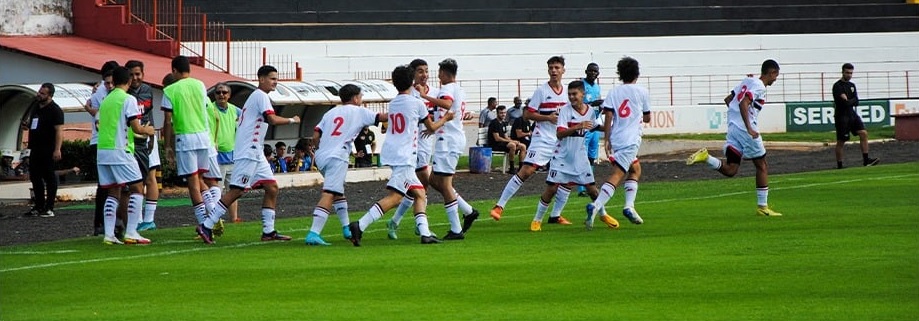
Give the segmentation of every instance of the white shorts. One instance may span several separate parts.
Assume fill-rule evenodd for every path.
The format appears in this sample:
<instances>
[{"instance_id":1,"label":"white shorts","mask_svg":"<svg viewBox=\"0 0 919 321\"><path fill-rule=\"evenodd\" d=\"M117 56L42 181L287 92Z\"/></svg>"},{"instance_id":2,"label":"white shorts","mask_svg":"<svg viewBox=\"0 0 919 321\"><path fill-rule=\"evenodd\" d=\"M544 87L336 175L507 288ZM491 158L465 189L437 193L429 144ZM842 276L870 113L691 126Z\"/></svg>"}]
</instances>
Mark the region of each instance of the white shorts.
<instances>
[{"instance_id":1,"label":"white shorts","mask_svg":"<svg viewBox=\"0 0 919 321\"><path fill-rule=\"evenodd\" d=\"M427 139L419 139L418 144L417 155L417 159L416 170L424 169L430 165L431 165L431 159L433 151L433 136L431 136Z\"/></svg>"},{"instance_id":2,"label":"white shorts","mask_svg":"<svg viewBox=\"0 0 919 321\"><path fill-rule=\"evenodd\" d=\"M344 195L344 184L348 169L348 162L335 158L329 158L327 159L317 160L317 166L324 179L323 184L323 191L326 192L338 195Z\"/></svg>"},{"instance_id":3,"label":"white shorts","mask_svg":"<svg viewBox=\"0 0 919 321\"><path fill-rule=\"evenodd\" d=\"M149 162L148 167L151 170L161 167L161 162L159 150L158 141L154 135L153 140L153 147L148 157Z\"/></svg>"},{"instance_id":4,"label":"white shorts","mask_svg":"<svg viewBox=\"0 0 919 321\"><path fill-rule=\"evenodd\" d=\"M223 188L225 189L229 188L230 183L232 179L232 174L234 166L234 164L220 164L219 166L221 173L224 177L224 181Z\"/></svg>"},{"instance_id":5,"label":"white shorts","mask_svg":"<svg viewBox=\"0 0 919 321\"><path fill-rule=\"evenodd\" d=\"M210 149L198 149L186 151L176 151L176 160L177 174L182 177L186 177L195 174L201 173L207 178L222 179L220 168L215 155L211 156Z\"/></svg>"},{"instance_id":6,"label":"white shorts","mask_svg":"<svg viewBox=\"0 0 919 321\"><path fill-rule=\"evenodd\" d=\"M595 179L592 172L589 172L577 175L566 173L561 172L550 168L549 174L547 175L546 182L548 183L565 185L570 184L581 185L586 186L595 184Z\"/></svg>"},{"instance_id":7,"label":"white shorts","mask_svg":"<svg viewBox=\"0 0 919 321\"><path fill-rule=\"evenodd\" d=\"M525 164L530 164L534 165L538 167L544 166L549 163L552 158L552 150L534 149L536 150L528 150L525 158L523 162Z\"/></svg>"},{"instance_id":8,"label":"white shorts","mask_svg":"<svg viewBox=\"0 0 919 321\"><path fill-rule=\"evenodd\" d=\"M763 143L761 135L755 139L751 137L747 131L739 129L733 126L729 126L727 131L726 140L724 147L724 153L727 154L729 148L735 150L742 155L743 159L751 159L763 157L766 153L766 150Z\"/></svg>"},{"instance_id":9,"label":"white shorts","mask_svg":"<svg viewBox=\"0 0 919 321\"><path fill-rule=\"evenodd\" d=\"M609 161L619 166L623 171L627 173L631 165L632 164L638 162L637 156L640 146L638 145L630 145L625 147L616 149L613 150L613 154L609 156Z\"/></svg>"},{"instance_id":10,"label":"white shorts","mask_svg":"<svg viewBox=\"0 0 919 321\"><path fill-rule=\"evenodd\" d=\"M234 170L230 180L229 186L240 188L247 190L254 188L258 188L267 183L276 183L274 175L268 162L263 160L241 159L237 159L233 166Z\"/></svg>"},{"instance_id":11,"label":"white shorts","mask_svg":"<svg viewBox=\"0 0 919 321\"><path fill-rule=\"evenodd\" d=\"M387 188L397 191L403 195L407 195L410 190L417 189L424 189L414 170L411 166L391 166L392 172L391 177L387 184Z\"/></svg>"},{"instance_id":12,"label":"white shorts","mask_svg":"<svg viewBox=\"0 0 919 321\"><path fill-rule=\"evenodd\" d=\"M435 152L432 159L433 171L432 169L433 174L450 175L454 175L456 171L456 167L461 153L449 152Z\"/></svg>"},{"instance_id":13,"label":"white shorts","mask_svg":"<svg viewBox=\"0 0 919 321\"><path fill-rule=\"evenodd\" d=\"M121 187L132 184L137 183L142 181L142 177L137 162L133 162L129 164L97 164L98 179L98 183L101 188Z\"/></svg>"}]
</instances>

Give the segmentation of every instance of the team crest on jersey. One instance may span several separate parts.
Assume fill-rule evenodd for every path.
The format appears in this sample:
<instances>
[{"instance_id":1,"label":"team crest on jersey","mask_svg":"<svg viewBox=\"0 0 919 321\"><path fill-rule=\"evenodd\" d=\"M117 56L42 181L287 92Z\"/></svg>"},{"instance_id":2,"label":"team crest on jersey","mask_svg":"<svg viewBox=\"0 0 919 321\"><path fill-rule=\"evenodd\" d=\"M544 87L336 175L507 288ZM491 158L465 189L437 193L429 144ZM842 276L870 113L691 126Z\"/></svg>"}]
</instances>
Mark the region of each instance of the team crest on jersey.
<instances>
[{"instance_id":1,"label":"team crest on jersey","mask_svg":"<svg viewBox=\"0 0 919 321\"><path fill-rule=\"evenodd\" d=\"M553 98L551 96L547 96L546 98L547 100L551 100Z\"/></svg>"},{"instance_id":2,"label":"team crest on jersey","mask_svg":"<svg viewBox=\"0 0 919 321\"><path fill-rule=\"evenodd\" d=\"M244 175L241 179L241 183L245 185L247 185L249 181L249 177L248 175Z\"/></svg>"}]
</instances>

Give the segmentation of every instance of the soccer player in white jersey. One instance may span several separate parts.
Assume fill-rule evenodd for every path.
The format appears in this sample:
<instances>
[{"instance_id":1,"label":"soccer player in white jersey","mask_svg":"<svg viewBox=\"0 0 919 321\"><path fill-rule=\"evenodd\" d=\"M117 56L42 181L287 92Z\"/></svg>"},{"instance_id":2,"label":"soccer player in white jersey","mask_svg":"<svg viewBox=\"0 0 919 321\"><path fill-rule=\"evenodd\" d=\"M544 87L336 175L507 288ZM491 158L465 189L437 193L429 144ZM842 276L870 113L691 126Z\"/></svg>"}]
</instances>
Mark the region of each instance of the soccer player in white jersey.
<instances>
[{"instance_id":1,"label":"soccer player in white jersey","mask_svg":"<svg viewBox=\"0 0 919 321\"><path fill-rule=\"evenodd\" d=\"M549 81L543 84L535 90L525 111L523 117L536 122L526 156L520 169L507 183L497 203L489 213L494 220L500 220L506 204L519 189L522 184L539 168L548 164L556 147L557 140L556 133L556 127L558 116L558 109L568 103L568 94L566 88L561 82L565 71L565 59L560 56L553 56L547 61ZM558 213L552 213L560 216L550 216L549 224L557 224L569 225L572 224ZM556 201L567 201L568 194L563 191L556 194Z\"/></svg>"},{"instance_id":2,"label":"soccer player in white jersey","mask_svg":"<svg viewBox=\"0 0 919 321\"><path fill-rule=\"evenodd\" d=\"M637 156L641 142L641 122L650 122L650 100L648 91L645 87L635 84L640 74L638 61L630 57L623 57L617 64L617 72L623 84L610 90L601 106L605 117L604 123L606 150L610 163L614 165L612 172L607 180L602 186L596 199L586 207L587 213L586 226L588 230L592 229L597 214L602 212L609 199L613 196L617 186L625 176L625 205L622 214L634 224L643 224L642 219L634 209L634 202L637 192L641 169ZM618 228L619 223L612 217L604 213L599 216L609 228Z\"/></svg>"},{"instance_id":3,"label":"soccer player in white jersey","mask_svg":"<svg viewBox=\"0 0 919 321\"><path fill-rule=\"evenodd\" d=\"M458 159L466 145L465 133L463 129L462 118L457 116L448 122L435 133L435 143L432 164L431 186L443 196L445 209L450 225L450 229L444 237L443 240L462 240L467 232L479 215L478 211L471 207L455 190L452 183ZM433 103L437 108L434 117L438 120L450 111L455 115L463 115L465 111L465 91L455 82L458 66L454 59L448 58L439 63L438 77L442 86L435 98L426 94L419 95L424 99ZM463 211L463 223L460 223L458 211ZM420 90L416 84L416 90Z\"/></svg>"},{"instance_id":4,"label":"soccer player in white jersey","mask_svg":"<svg viewBox=\"0 0 919 321\"><path fill-rule=\"evenodd\" d=\"M585 90L584 82L580 80L569 82L567 89L569 103L560 108L557 123L557 132L558 143L551 160L552 165L546 180L547 186L540 199L535 216L530 225L530 231L540 231L543 217L553 197L559 193L570 194L571 189L576 185L585 187L588 194L593 198L597 196L597 191L590 160L588 159L585 135L599 126L592 108L584 102ZM557 218L564 208L567 198L561 200L557 200L553 208L553 213Z\"/></svg>"},{"instance_id":5,"label":"soccer player in white jersey","mask_svg":"<svg viewBox=\"0 0 919 321\"><path fill-rule=\"evenodd\" d=\"M691 155L687 160L687 165L698 163L707 163L711 169L715 170L728 177L732 177L737 174L742 159L748 159L754 163L756 170L756 183L757 205L756 214L766 216L781 216L781 214L771 209L768 205L768 168L766 160L766 151L761 137L758 131L757 122L758 115L765 104L766 87L772 85L778 78L780 71L779 64L775 61L770 59L763 62L760 78L748 77L735 87L729 95L725 98L725 102L728 106L728 126L724 148L726 163L709 155L708 151L704 148Z\"/></svg>"},{"instance_id":6,"label":"soccer player in white jersey","mask_svg":"<svg viewBox=\"0 0 919 321\"><path fill-rule=\"evenodd\" d=\"M381 156L381 162L391 167L392 174L387 186L389 194L374 204L368 212L357 221L350 223L351 239L354 246L360 246L363 232L372 223L382 218L385 212L399 204L404 197L413 197L415 224L419 231L422 244L441 243L430 231L426 214L426 197L425 188L416 175L417 150L420 143L417 124L422 124L426 130L435 131L453 118L454 114L449 112L435 123L429 115L428 110L423 102L411 96L414 69L408 66L400 66L395 68L391 75L392 82L400 94L390 102L388 111L389 125Z\"/></svg>"},{"instance_id":7,"label":"soccer player in white jersey","mask_svg":"<svg viewBox=\"0 0 919 321\"><path fill-rule=\"evenodd\" d=\"M419 180L426 190L429 184L431 170L429 165L433 151L434 136L432 131L428 131L424 124L419 124L418 129L418 136L417 161L415 170ZM424 94L433 97L437 96L438 89L430 87L427 83L429 75L429 69L426 61L422 59L414 59L408 66L413 69L414 81L411 90L411 96L422 101L428 110L429 114L432 116L435 110L435 106L432 102L422 99L420 94ZM387 222L388 236L391 239L398 239L397 230L404 215L413 205L414 199L409 195L405 195L396 210L393 217ZM416 234L421 232L416 229Z\"/></svg>"},{"instance_id":8,"label":"soccer player in white jersey","mask_svg":"<svg viewBox=\"0 0 919 321\"><path fill-rule=\"evenodd\" d=\"M320 200L314 210L312 224L305 240L306 245L331 245L320 236L332 208L338 216L342 227L342 233L345 239L351 239L352 235L350 230L347 203L344 193L344 185L349 162L349 157L353 141L363 127L374 125L387 120L387 113L376 113L362 106L362 95L360 87L352 84L346 84L339 89L339 96L343 104L335 107L326 112L314 130L313 143L318 145L315 162L324 179Z\"/></svg>"},{"instance_id":9,"label":"soccer player in white jersey","mask_svg":"<svg viewBox=\"0 0 919 321\"><path fill-rule=\"evenodd\" d=\"M229 183L230 189L217 203L216 208L198 228L199 234L204 242L209 244L213 243L213 228L228 211L228 207L249 190L253 188L262 188L264 192L261 212L262 216L262 241L290 241L290 237L278 233L274 226L275 222L277 199L279 189L270 165L262 152L262 147L269 125L300 124L300 117L286 118L276 115L268 95L277 86L278 76L276 68L268 64L257 69L258 88L252 92L246 101L238 118L234 155L234 166Z\"/></svg>"},{"instance_id":10,"label":"soccer player in white jersey","mask_svg":"<svg viewBox=\"0 0 919 321\"><path fill-rule=\"evenodd\" d=\"M140 112L135 98L127 93L131 78L130 71L123 67L115 67L112 76L114 87L110 93L102 102L96 117L99 121L98 135L97 166L100 187L108 191L104 206L104 244L150 244L150 240L143 237L136 230L137 224L141 218L141 210L143 199L143 187L140 169L133 155L134 151L133 133L152 135L155 131L153 127L140 124ZM124 243L115 236L115 218L122 187L128 186L130 193L128 199L127 222Z\"/></svg>"}]
</instances>

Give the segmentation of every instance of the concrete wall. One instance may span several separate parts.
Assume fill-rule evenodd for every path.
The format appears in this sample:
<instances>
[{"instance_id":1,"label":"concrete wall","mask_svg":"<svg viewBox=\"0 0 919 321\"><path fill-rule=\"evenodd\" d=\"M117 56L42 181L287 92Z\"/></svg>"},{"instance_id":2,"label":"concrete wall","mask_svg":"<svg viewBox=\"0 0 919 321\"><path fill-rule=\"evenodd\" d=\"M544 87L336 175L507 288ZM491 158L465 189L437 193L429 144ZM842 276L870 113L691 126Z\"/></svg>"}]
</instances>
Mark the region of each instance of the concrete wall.
<instances>
[{"instance_id":1,"label":"concrete wall","mask_svg":"<svg viewBox=\"0 0 919 321\"><path fill-rule=\"evenodd\" d=\"M71 0L31 0L27 1L17 0L0 0L0 35L39 35L68 34L72 32L71 16ZM81 1L91 1L89 0L77 0Z\"/></svg>"}]
</instances>

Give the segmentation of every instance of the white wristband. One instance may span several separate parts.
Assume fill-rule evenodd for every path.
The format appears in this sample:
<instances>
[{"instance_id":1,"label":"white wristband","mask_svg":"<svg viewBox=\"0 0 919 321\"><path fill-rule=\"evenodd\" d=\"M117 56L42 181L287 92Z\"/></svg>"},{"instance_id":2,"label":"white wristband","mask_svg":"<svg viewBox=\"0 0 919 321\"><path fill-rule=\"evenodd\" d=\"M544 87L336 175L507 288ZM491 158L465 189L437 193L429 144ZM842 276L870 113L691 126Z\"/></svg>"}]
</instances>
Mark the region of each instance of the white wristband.
<instances>
[{"instance_id":1,"label":"white wristband","mask_svg":"<svg viewBox=\"0 0 919 321\"><path fill-rule=\"evenodd\" d=\"M294 124L295 122L294 118L288 118L289 124Z\"/></svg>"}]
</instances>

